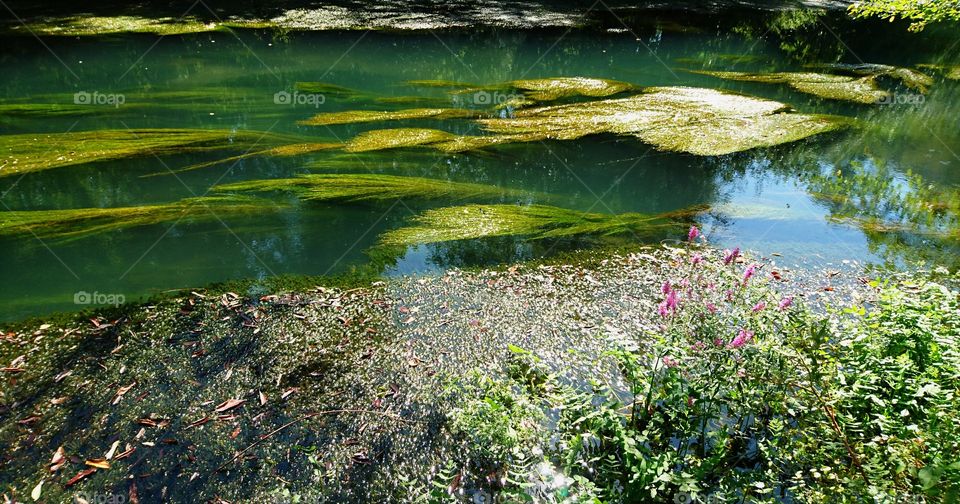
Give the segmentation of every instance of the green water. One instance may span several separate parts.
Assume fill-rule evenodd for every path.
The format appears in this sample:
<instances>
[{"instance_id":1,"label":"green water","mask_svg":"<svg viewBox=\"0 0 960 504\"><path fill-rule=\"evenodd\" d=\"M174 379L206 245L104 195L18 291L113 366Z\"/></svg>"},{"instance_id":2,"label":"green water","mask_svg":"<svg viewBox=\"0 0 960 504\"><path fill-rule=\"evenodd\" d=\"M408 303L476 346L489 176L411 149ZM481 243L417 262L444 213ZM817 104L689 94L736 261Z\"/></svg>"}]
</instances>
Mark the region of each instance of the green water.
<instances>
[{"instance_id":1,"label":"green water","mask_svg":"<svg viewBox=\"0 0 960 504\"><path fill-rule=\"evenodd\" d=\"M123 104L85 104L81 114L0 115L1 134L49 133L150 128L203 128L288 134L319 142L341 142L367 130L406 126L434 128L461 134L479 134L479 126L467 119L399 121L353 125L305 126L296 123L318 113L348 110L391 110L427 106L484 108L498 96L452 95L446 89L409 86L404 81L430 79L489 84L525 78L576 76L616 79L642 86L693 86L732 90L788 103L801 112L836 114L860 119L862 127L782 146L717 157L661 152L633 138L608 135L503 146L476 153L447 154L425 149L406 149L354 154L328 150L294 157L255 157L175 174L176 169L245 152L161 155L74 165L0 179L1 211L121 207L166 203L207 194L213 185L314 173L382 173L488 184L526 191L501 201L510 204L542 203L595 213L666 212L703 204L712 207L696 217L711 242L721 247L738 246L765 254L781 253L780 263L819 266L844 260L902 265L920 259L956 264L955 241L906 231L882 232L829 219L839 209L811 194L808 174L864 169L898 181L909 171L947 192L960 183L960 84L938 76L921 104L861 105L820 99L780 85L735 82L687 73L683 69L754 71L801 71L816 63L958 64L954 36L930 30L922 35L907 34L902 25L850 22L840 13L790 18L766 12L742 11L717 16L638 11L605 16L582 27L520 26L420 30L287 32L243 30L159 37L151 34L67 37L4 36L0 53L2 103L75 103L75 96ZM198 288L216 281L284 275L332 275L361 270L390 275L535 258L582 246L582 242L512 239L415 246L390 258L370 255L380 235L443 203L403 199L360 205L310 203L275 194L269 197L290 206L281 211L192 219L121 229L74 240L21 235L0 238L0 321L90 306L74 302L76 293L121 294L127 302L171 289ZM277 103L277 93L292 93L297 81L318 81L358 91L300 96L299 103ZM905 96L913 91L886 81L887 88ZM419 97L395 104L384 98Z\"/></svg>"}]
</instances>

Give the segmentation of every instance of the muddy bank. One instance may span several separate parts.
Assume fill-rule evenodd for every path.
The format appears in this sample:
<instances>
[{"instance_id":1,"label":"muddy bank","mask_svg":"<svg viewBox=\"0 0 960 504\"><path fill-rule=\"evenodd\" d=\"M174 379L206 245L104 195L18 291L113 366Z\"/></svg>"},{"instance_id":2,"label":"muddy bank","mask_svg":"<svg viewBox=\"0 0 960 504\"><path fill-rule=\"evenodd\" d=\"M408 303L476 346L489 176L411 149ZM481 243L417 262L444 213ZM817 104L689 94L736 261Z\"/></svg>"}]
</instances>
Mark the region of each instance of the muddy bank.
<instances>
[{"instance_id":1,"label":"muddy bank","mask_svg":"<svg viewBox=\"0 0 960 504\"><path fill-rule=\"evenodd\" d=\"M653 248L592 260L580 266L566 264L518 265L496 270L452 271L440 276L399 278L352 290L318 288L308 292L251 298L228 293L219 296L197 293L130 309L120 318L95 317L58 325L36 324L5 332L0 347L3 387L0 397L1 492L22 502L38 491L43 502L63 502L75 496L122 495L130 502L182 501L291 502L297 498L339 501L381 501L422 495L435 484L438 465L458 453L460 443L444 429L444 414L457 399L447 385L473 368L498 372L514 345L530 350L572 382L585 377L613 376L611 365L598 356L615 340L635 337L654 324L659 286L685 251ZM855 264L827 272L801 274L775 264L767 260L762 270L776 287L809 298L870 296L856 279L862 275Z\"/></svg>"}]
</instances>

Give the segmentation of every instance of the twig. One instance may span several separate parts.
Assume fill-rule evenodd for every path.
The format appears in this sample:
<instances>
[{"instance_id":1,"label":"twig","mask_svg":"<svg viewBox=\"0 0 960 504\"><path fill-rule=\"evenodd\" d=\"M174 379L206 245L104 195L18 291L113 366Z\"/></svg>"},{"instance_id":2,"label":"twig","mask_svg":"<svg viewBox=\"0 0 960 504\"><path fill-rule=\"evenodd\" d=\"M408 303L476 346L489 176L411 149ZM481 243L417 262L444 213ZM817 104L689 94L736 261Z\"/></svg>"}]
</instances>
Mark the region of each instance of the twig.
<instances>
[{"instance_id":1,"label":"twig","mask_svg":"<svg viewBox=\"0 0 960 504\"><path fill-rule=\"evenodd\" d=\"M398 415L391 413L371 410L355 409L335 409L308 413L300 417L286 423L266 434L261 435L259 439L242 450L238 452L231 458L216 468L214 472L219 472L224 468L252 449L271 437L289 427L304 420L315 417L343 413L366 413L390 417L402 422L411 424L416 422L404 419Z\"/></svg>"}]
</instances>

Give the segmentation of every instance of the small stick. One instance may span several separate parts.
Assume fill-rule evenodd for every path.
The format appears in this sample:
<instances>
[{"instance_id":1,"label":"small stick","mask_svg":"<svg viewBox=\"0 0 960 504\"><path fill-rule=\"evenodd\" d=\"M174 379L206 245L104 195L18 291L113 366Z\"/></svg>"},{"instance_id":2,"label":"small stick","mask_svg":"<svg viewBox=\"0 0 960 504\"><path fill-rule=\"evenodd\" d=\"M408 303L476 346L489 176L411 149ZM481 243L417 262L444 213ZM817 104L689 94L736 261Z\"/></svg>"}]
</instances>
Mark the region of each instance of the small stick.
<instances>
[{"instance_id":1,"label":"small stick","mask_svg":"<svg viewBox=\"0 0 960 504\"><path fill-rule=\"evenodd\" d=\"M301 421L314 417L342 413L368 413L390 417L405 423L414 423L416 422L404 419L398 415L390 413L371 410L355 409L339 409L335 410L327 410L309 413L286 423L266 434L261 435L259 439L242 450L238 452L231 458L216 468L214 472L218 472L264 441L285 429Z\"/></svg>"}]
</instances>

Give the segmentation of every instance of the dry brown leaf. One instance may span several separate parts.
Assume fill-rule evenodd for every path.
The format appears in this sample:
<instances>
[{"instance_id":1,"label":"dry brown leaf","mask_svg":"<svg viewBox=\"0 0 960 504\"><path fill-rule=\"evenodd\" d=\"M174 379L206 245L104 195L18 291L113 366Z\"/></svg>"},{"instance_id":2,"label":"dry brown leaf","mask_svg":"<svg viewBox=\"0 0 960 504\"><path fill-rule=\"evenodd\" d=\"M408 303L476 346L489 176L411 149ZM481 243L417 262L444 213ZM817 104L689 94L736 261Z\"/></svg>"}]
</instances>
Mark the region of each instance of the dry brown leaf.
<instances>
[{"instance_id":1,"label":"dry brown leaf","mask_svg":"<svg viewBox=\"0 0 960 504\"><path fill-rule=\"evenodd\" d=\"M50 463L50 472L55 472L61 468L66 462L65 452L63 447L61 445L56 451Z\"/></svg>"},{"instance_id":2,"label":"dry brown leaf","mask_svg":"<svg viewBox=\"0 0 960 504\"><path fill-rule=\"evenodd\" d=\"M244 404L247 400L237 399L230 399L220 404L215 407L215 412L222 413L228 411Z\"/></svg>"}]
</instances>

